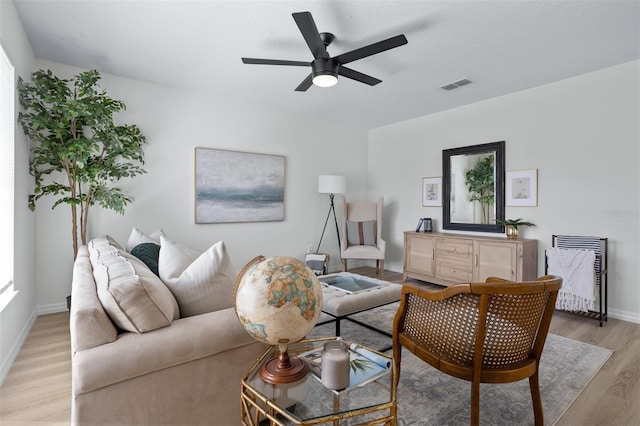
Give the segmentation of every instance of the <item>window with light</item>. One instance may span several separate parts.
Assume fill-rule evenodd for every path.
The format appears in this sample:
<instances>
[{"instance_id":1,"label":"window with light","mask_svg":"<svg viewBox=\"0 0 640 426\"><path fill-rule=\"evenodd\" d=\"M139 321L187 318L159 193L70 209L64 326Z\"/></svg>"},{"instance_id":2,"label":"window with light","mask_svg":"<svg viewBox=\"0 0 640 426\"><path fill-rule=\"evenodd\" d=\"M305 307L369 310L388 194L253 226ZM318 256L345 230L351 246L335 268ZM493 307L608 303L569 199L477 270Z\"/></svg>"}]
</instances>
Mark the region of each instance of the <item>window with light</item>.
<instances>
[{"instance_id":1,"label":"window with light","mask_svg":"<svg viewBox=\"0 0 640 426\"><path fill-rule=\"evenodd\" d=\"M15 72L11 61L4 47L0 45L1 49L0 66L0 312L4 309L15 295L14 282L14 171L15 119Z\"/></svg>"}]
</instances>

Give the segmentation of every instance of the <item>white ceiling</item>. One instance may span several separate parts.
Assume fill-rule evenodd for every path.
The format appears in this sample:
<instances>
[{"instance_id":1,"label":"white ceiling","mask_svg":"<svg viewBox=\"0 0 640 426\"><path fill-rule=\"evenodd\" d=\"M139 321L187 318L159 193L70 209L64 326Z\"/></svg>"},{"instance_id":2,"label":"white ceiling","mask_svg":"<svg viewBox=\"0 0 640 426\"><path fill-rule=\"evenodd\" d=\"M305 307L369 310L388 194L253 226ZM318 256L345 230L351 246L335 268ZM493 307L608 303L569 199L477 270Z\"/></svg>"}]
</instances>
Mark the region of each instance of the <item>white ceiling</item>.
<instances>
[{"instance_id":1,"label":"white ceiling","mask_svg":"<svg viewBox=\"0 0 640 426\"><path fill-rule=\"evenodd\" d=\"M17 8L37 58L173 87L210 93L215 96L363 128L372 128L494 97L637 59L640 55L640 1L632 1L544 1L540 0L482 1L236 1L15 0ZM309 61L313 58L290 14L310 10L320 32L333 32L337 39L327 49L332 56L400 34L406 34L409 44L348 64L351 68L383 80L382 84L372 87L341 77L336 87L323 89L313 86L306 92L293 91L310 71L302 67L247 65L241 63L240 57L270 58ZM474 83L448 92L438 87L461 78L468 78Z\"/></svg>"}]
</instances>

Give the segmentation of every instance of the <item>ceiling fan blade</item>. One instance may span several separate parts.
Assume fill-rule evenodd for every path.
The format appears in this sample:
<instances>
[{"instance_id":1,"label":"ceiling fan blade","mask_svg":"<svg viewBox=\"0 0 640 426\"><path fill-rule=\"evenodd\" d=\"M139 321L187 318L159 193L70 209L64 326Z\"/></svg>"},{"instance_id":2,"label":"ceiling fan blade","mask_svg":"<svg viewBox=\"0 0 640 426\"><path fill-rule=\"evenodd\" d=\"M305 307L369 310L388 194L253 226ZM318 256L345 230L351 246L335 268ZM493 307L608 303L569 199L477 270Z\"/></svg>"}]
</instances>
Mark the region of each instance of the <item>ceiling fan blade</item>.
<instances>
[{"instance_id":1,"label":"ceiling fan blade","mask_svg":"<svg viewBox=\"0 0 640 426\"><path fill-rule=\"evenodd\" d=\"M277 65L300 66L310 66L311 64L310 62L298 61L282 60L268 59L246 58L241 58L243 63L248 64L271 65Z\"/></svg>"},{"instance_id":2,"label":"ceiling fan blade","mask_svg":"<svg viewBox=\"0 0 640 426\"><path fill-rule=\"evenodd\" d=\"M373 86L378 84L382 82L382 81L378 79L343 66L338 67L338 74L351 79Z\"/></svg>"},{"instance_id":3,"label":"ceiling fan blade","mask_svg":"<svg viewBox=\"0 0 640 426\"><path fill-rule=\"evenodd\" d=\"M295 91L299 91L303 92L308 90L310 88L313 83L313 76L314 75L310 74L296 87Z\"/></svg>"},{"instance_id":4,"label":"ceiling fan blade","mask_svg":"<svg viewBox=\"0 0 640 426\"><path fill-rule=\"evenodd\" d=\"M333 59L337 60L340 64L344 64L370 56L391 49L407 44L407 38L403 35L399 35L361 48L335 56Z\"/></svg>"},{"instance_id":5,"label":"ceiling fan blade","mask_svg":"<svg viewBox=\"0 0 640 426\"><path fill-rule=\"evenodd\" d=\"M310 12L299 12L297 13L293 13L292 15L299 29L303 36L315 59L330 57L326 51L326 48L320 37L320 35Z\"/></svg>"}]
</instances>

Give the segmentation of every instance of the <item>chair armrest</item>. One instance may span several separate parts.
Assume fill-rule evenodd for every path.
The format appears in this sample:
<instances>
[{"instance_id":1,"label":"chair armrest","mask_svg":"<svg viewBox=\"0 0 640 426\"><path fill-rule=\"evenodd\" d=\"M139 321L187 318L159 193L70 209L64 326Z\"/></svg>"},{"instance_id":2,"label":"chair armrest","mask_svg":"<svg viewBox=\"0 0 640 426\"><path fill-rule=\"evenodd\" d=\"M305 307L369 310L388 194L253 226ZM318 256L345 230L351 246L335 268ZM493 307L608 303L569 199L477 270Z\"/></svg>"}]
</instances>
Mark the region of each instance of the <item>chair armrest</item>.
<instances>
[{"instance_id":1,"label":"chair armrest","mask_svg":"<svg viewBox=\"0 0 640 426\"><path fill-rule=\"evenodd\" d=\"M497 277L488 277L485 282L488 283L494 283L507 282L511 282L511 281Z\"/></svg>"},{"instance_id":2,"label":"chair armrest","mask_svg":"<svg viewBox=\"0 0 640 426\"><path fill-rule=\"evenodd\" d=\"M471 289L471 285L468 283L454 285L440 290L424 289L406 285L403 286L402 293L404 298L406 294L412 294L424 299L432 301L442 301L463 293L470 293Z\"/></svg>"},{"instance_id":3,"label":"chair armrest","mask_svg":"<svg viewBox=\"0 0 640 426\"><path fill-rule=\"evenodd\" d=\"M340 248L342 254L348 247L347 235L346 222L344 222L342 232L340 236Z\"/></svg>"}]
</instances>

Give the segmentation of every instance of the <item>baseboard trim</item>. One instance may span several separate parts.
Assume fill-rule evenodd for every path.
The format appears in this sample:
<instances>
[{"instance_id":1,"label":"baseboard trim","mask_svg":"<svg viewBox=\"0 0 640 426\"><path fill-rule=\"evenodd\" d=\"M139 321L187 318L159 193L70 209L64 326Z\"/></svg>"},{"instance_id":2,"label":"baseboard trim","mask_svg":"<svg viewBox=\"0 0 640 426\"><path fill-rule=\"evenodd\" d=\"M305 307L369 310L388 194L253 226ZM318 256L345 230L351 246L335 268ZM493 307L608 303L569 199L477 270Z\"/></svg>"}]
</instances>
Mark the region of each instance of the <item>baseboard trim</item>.
<instances>
[{"instance_id":1,"label":"baseboard trim","mask_svg":"<svg viewBox=\"0 0 640 426\"><path fill-rule=\"evenodd\" d=\"M64 303L60 303L38 306L36 309L38 317L39 315L43 315L62 312L67 311L67 306L65 301Z\"/></svg>"},{"instance_id":2,"label":"baseboard trim","mask_svg":"<svg viewBox=\"0 0 640 426\"><path fill-rule=\"evenodd\" d=\"M32 312L28 320L21 331L6 357L3 361L0 367L0 384L1 386L12 367L18 355L20 350L24 343L38 315L36 307Z\"/></svg>"},{"instance_id":3,"label":"baseboard trim","mask_svg":"<svg viewBox=\"0 0 640 426\"><path fill-rule=\"evenodd\" d=\"M611 310L611 308L608 312L608 316L611 318L617 319L633 323L640 324L640 315L635 313L617 310Z\"/></svg>"}]
</instances>

